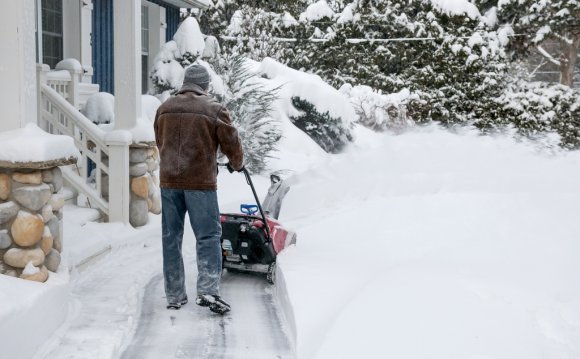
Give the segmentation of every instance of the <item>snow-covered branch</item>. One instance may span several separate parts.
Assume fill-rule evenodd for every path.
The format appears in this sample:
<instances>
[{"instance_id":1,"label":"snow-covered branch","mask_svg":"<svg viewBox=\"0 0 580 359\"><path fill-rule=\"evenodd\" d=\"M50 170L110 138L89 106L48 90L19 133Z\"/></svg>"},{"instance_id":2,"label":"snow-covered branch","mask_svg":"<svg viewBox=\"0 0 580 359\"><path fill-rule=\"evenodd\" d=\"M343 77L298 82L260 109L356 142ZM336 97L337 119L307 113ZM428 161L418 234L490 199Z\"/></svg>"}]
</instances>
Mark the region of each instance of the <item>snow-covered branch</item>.
<instances>
[{"instance_id":1,"label":"snow-covered branch","mask_svg":"<svg viewBox=\"0 0 580 359\"><path fill-rule=\"evenodd\" d=\"M560 61L556 59L550 54L540 45L539 44L536 48L540 54L546 58L547 60L556 65L558 66L562 65Z\"/></svg>"}]
</instances>

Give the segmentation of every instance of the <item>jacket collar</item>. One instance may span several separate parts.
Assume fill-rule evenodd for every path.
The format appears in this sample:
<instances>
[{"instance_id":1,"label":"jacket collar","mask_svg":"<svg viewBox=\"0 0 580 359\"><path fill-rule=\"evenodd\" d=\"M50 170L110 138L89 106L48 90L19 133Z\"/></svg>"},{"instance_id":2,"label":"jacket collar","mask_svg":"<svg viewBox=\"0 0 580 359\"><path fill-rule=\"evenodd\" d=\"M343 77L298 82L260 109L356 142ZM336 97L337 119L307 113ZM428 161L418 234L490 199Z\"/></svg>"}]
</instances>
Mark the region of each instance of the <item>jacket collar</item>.
<instances>
[{"instance_id":1,"label":"jacket collar","mask_svg":"<svg viewBox=\"0 0 580 359\"><path fill-rule=\"evenodd\" d=\"M198 95L207 95L206 91L205 91L199 86L195 84L185 84L187 85L183 85L179 91L178 90L177 94L182 94L188 92L193 92L197 94Z\"/></svg>"}]
</instances>

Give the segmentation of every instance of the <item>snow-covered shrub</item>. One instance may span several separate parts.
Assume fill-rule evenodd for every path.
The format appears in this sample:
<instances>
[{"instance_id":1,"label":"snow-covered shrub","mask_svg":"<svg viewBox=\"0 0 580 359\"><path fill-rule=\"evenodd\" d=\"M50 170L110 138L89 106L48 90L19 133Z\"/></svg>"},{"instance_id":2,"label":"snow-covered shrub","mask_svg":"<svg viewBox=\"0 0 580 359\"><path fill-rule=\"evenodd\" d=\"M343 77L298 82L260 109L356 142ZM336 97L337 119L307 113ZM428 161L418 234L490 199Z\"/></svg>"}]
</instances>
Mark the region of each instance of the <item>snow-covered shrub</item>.
<instances>
[{"instance_id":1,"label":"snow-covered shrub","mask_svg":"<svg viewBox=\"0 0 580 359\"><path fill-rule=\"evenodd\" d=\"M292 97L292 103L295 108L300 111L299 115L290 117L294 125L306 133L319 145L327 152L332 153L339 153L353 138L349 128L343 126L343 120L338 117L332 117L328 111L323 113L319 112L313 104L299 97Z\"/></svg>"},{"instance_id":2,"label":"snow-covered shrub","mask_svg":"<svg viewBox=\"0 0 580 359\"><path fill-rule=\"evenodd\" d=\"M502 121L480 121L475 125L486 130L497 128L504 125L513 126L519 134L531 138L543 137L546 133L557 133L560 137L560 145L565 148L572 149L580 149L580 91L563 85L549 85L538 82L529 82L521 81L511 85L497 101L496 105Z\"/></svg>"},{"instance_id":3,"label":"snow-covered shrub","mask_svg":"<svg viewBox=\"0 0 580 359\"><path fill-rule=\"evenodd\" d=\"M408 104L414 101L419 101L419 96L410 93L408 89L404 89L398 93L386 95L379 90L375 90L368 86L361 85L353 87L347 83L341 87L340 91L350 98L358 117L358 122L364 126L376 131L384 131L386 130L399 131L413 125L413 121L408 112Z\"/></svg>"},{"instance_id":4,"label":"snow-covered shrub","mask_svg":"<svg viewBox=\"0 0 580 359\"><path fill-rule=\"evenodd\" d=\"M266 163L268 159L273 157L278 142L282 135L276 120L271 117L274 103L277 99L277 89L266 88L258 76L250 71L246 63L246 59L240 56L233 56L226 59L223 67L217 69L218 74L222 77L225 88L225 93L213 93L216 97L226 105L233 122L240 134L245 155L245 166L251 173L259 173L266 170Z\"/></svg>"},{"instance_id":5,"label":"snow-covered shrub","mask_svg":"<svg viewBox=\"0 0 580 359\"><path fill-rule=\"evenodd\" d=\"M199 59L204 52L205 46L205 41L197 22L194 17L188 17L180 25L172 40L163 45L154 60L153 68L150 75L154 87L153 94L161 94L165 92L175 93L179 89L183 81L184 69Z\"/></svg>"},{"instance_id":6,"label":"snow-covered shrub","mask_svg":"<svg viewBox=\"0 0 580 359\"><path fill-rule=\"evenodd\" d=\"M112 94L104 92L99 92L88 97L85 105L81 112L89 119L96 124L109 124L114 122L114 97Z\"/></svg>"}]
</instances>

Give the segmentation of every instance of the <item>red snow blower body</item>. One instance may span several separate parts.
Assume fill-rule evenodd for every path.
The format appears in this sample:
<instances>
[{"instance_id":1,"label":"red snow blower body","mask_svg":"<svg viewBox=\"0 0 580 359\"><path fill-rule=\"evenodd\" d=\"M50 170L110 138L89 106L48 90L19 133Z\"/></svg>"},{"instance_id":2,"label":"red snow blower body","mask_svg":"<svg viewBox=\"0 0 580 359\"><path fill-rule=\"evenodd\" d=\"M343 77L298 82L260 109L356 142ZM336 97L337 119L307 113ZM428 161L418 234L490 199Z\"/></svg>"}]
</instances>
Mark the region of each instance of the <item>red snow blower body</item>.
<instances>
[{"instance_id":1,"label":"red snow blower body","mask_svg":"<svg viewBox=\"0 0 580 359\"><path fill-rule=\"evenodd\" d=\"M277 219L283 197L289 189L278 176L272 175L271 180L272 184L264 202L264 210L260 203L248 172L243 169L246 179L253 192L257 204L241 204L240 209L241 213L225 213L220 215L222 230L221 243L223 256L221 265L229 270L259 273L265 274L268 282L272 284L275 282L276 260L277 256L282 250L295 243L297 234L283 227Z\"/></svg>"}]
</instances>

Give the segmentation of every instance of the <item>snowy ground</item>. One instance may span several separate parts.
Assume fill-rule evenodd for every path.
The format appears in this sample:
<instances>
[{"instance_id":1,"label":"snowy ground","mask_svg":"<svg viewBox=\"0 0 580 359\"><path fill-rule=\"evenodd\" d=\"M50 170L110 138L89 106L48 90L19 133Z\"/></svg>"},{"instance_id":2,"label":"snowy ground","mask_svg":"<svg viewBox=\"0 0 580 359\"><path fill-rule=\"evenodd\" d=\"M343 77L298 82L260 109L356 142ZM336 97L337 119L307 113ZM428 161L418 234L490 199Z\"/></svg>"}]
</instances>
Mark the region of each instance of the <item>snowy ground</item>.
<instances>
[{"instance_id":1,"label":"snowy ground","mask_svg":"<svg viewBox=\"0 0 580 359\"><path fill-rule=\"evenodd\" d=\"M434 128L396 136L377 136L342 155L333 157L326 165L319 165L295 177L282 211L281 220L298 231L298 245L284 253L279 260L293 307L297 329L297 351L300 358L495 358L579 358L580 351L580 153L550 157L536 154L532 149L508 139L497 139L469 134L458 136Z\"/></svg>"},{"instance_id":2,"label":"snowy ground","mask_svg":"<svg viewBox=\"0 0 580 359\"><path fill-rule=\"evenodd\" d=\"M163 305L160 277L161 266L159 217L152 216L152 223L137 230L115 224L82 223L85 215L78 211L68 216L65 233L73 263L89 253L106 253L72 273L72 296L67 323L39 350L35 358L87 358L150 357L161 350L171 357L205 357L286 358L296 356L301 359L352 358L522 358L580 358L580 180L580 153L549 156L508 139L483 137L472 134L455 135L431 127L397 136L359 132L358 141L345 153L337 156L281 154L277 168L301 168L290 176L291 186L279 219L298 233L298 244L281 255L279 261L290 303L283 302L283 294L253 277L224 275L224 296L232 302L233 311L223 319L209 315L190 303L171 318ZM241 175L220 173L220 202L223 211L234 211L240 202L251 202L251 193ZM186 257L193 261L193 237L185 240ZM268 179L255 177L259 193L266 193ZM287 138L284 147L300 148L300 143ZM190 272L188 285L191 292L195 276Z\"/></svg>"}]
</instances>

